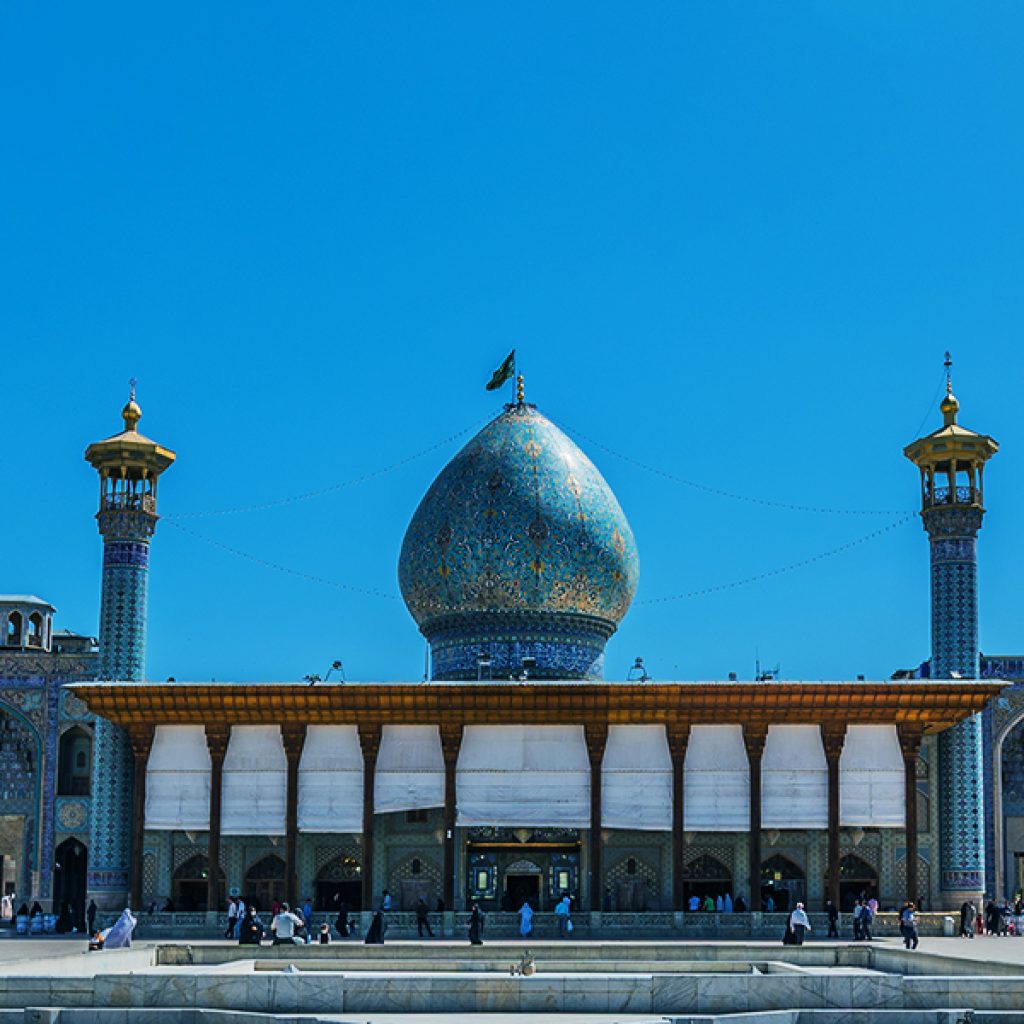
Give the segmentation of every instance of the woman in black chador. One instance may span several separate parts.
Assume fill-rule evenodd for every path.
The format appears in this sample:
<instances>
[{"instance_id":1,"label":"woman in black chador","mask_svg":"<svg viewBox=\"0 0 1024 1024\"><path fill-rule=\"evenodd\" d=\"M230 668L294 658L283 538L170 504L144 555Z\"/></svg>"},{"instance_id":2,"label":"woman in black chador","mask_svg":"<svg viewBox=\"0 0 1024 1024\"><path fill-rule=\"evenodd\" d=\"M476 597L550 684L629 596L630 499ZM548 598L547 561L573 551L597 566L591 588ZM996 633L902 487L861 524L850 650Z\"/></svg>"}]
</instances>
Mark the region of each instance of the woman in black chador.
<instances>
[{"instance_id":1,"label":"woman in black chador","mask_svg":"<svg viewBox=\"0 0 1024 1024\"><path fill-rule=\"evenodd\" d=\"M469 924L469 939L472 945L483 945L482 934L484 917L478 905L479 904L473 903Z\"/></svg>"},{"instance_id":2,"label":"woman in black chador","mask_svg":"<svg viewBox=\"0 0 1024 1024\"><path fill-rule=\"evenodd\" d=\"M386 928L383 911L377 910L374 914L371 925L364 940L364 944L384 944L384 935Z\"/></svg>"},{"instance_id":3,"label":"woman in black chador","mask_svg":"<svg viewBox=\"0 0 1024 1024\"><path fill-rule=\"evenodd\" d=\"M256 914L255 907L250 904L247 908L239 929L238 944L262 945L263 928Z\"/></svg>"}]
</instances>

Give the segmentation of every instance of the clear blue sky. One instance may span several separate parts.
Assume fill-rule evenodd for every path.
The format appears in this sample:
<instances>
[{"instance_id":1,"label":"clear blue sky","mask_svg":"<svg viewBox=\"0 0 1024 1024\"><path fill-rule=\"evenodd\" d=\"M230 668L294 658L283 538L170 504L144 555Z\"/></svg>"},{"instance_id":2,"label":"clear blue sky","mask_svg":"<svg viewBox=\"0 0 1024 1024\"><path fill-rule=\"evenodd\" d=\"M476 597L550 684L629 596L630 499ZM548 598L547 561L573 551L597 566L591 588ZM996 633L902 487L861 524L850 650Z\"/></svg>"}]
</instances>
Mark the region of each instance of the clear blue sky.
<instances>
[{"instance_id":1,"label":"clear blue sky","mask_svg":"<svg viewBox=\"0 0 1024 1024\"><path fill-rule=\"evenodd\" d=\"M510 347L517 346L531 399L557 421L623 454L712 487L801 504L860 509L915 509L918 477L900 452L923 424L934 429L943 350L952 348L963 422L1003 443L988 477L989 514L981 537L982 650L1024 651L1021 610L1024 425L1018 409L1023 370L1022 6L1015 2L592 3L5 4L0 12L2 115L0 174L0 372L3 416L0 591L36 591L59 606L59 626L96 631L101 547L93 519L97 485L81 455L87 443L115 432L128 376L138 376L144 431L180 454L164 481L152 563L149 671L154 678L297 678L342 658L350 678L418 678L424 644L399 599L372 597L292 577L235 556L171 525L171 516L271 501L374 472L487 419L501 404L482 384ZM704 597L634 607L608 649L608 677L620 677L639 653L657 679L751 675L756 653L788 677L882 676L929 654L928 545L916 520L852 550L774 579ZM582 440L629 515L642 555L639 603L773 570L863 536L892 519L788 512L708 495L644 471ZM298 570L395 596L398 546L419 497L465 437L368 482L271 510L182 521L205 537Z\"/></svg>"}]
</instances>

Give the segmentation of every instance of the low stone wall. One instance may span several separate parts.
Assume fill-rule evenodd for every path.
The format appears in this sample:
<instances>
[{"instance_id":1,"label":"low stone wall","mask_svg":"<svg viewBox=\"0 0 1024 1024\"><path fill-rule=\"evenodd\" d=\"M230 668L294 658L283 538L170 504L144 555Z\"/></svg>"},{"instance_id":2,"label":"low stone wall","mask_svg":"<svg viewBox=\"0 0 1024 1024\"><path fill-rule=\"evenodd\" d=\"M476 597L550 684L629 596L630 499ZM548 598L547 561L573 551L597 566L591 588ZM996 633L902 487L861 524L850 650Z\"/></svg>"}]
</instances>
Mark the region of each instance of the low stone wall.
<instances>
[{"instance_id":1,"label":"low stone wall","mask_svg":"<svg viewBox=\"0 0 1024 1024\"><path fill-rule=\"evenodd\" d=\"M542 973L526 979L497 974L473 975L416 974L363 976L328 973L220 973L183 969L175 972L99 975L94 979L0 978L0 1006L100 1006L110 1008L217 1008L272 1013L331 1013L335 1014L400 1013L651 1013L667 1015L754 1012L794 1008L941 1009L951 1007L1018 1010L1024 1005L1024 977L904 977L875 974L572 974Z\"/></svg>"},{"instance_id":2,"label":"low stone wall","mask_svg":"<svg viewBox=\"0 0 1024 1024\"><path fill-rule=\"evenodd\" d=\"M781 939L789 916L783 913L721 913L658 912L646 913L592 912L573 914L574 938L623 938L670 937L693 939ZM213 938L223 936L227 920L221 914L193 913L141 914L136 932L137 938ZM519 916L513 913L495 912L486 914L485 935L494 938L513 938L519 936ZM469 914L464 912L429 915L436 936L461 937L467 935ZM417 936L416 917L411 912L391 912L386 915L388 938L413 938ZM952 916L940 913L918 914L919 933L923 936L943 934L943 921ZM559 935L557 920L553 914L535 914L533 938L553 938ZM894 912L876 915L872 928L875 936L899 935L899 917ZM827 917L821 912L809 914L812 925L811 939L824 938L828 929ZM839 929L842 939L852 938L852 916L841 915ZM365 934L371 914L353 915L360 940ZM314 913L314 931L325 921L332 926L336 915ZM261 919L268 928L271 915L262 913ZM102 923L111 925L116 917ZM339 937L332 931L332 939L337 941Z\"/></svg>"}]
</instances>

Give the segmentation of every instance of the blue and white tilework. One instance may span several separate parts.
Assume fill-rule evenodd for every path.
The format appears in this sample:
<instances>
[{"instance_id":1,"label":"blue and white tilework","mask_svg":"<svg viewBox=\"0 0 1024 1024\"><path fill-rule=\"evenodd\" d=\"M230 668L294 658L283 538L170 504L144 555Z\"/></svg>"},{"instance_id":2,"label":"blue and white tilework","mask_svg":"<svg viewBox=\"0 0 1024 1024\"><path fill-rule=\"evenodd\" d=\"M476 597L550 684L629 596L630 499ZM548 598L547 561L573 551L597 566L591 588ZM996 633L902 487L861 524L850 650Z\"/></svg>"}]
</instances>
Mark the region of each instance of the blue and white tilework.
<instances>
[{"instance_id":1,"label":"blue and white tilework","mask_svg":"<svg viewBox=\"0 0 1024 1024\"><path fill-rule=\"evenodd\" d=\"M104 543L100 623L100 679L138 681L144 680L149 552L149 542L156 518L140 511L101 512L99 521ZM127 891L130 877L131 837L130 809L132 804L134 766L130 742L124 730L100 718L95 728L88 887L91 892L123 896Z\"/></svg>"},{"instance_id":2,"label":"blue and white tilework","mask_svg":"<svg viewBox=\"0 0 1024 1024\"><path fill-rule=\"evenodd\" d=\"M622 509L601 474L578 447L530 404L511 404L467 444L441 472L416 510L405 537L399 563L399 580L404 599L432 649L434 679L477 679L480 655L490 656L489 678L504 678L520 670L523 658L536 659L531 675L537 678L601 678L604 644L627 612L637 585L640 567L634 538Z\"/></svg>"},{"instance_id":3,"label":"blue and white tilework","mask_svg":"<svg viewBox=\"0 0 1024 1024\"><path fill-rule=\"evenodd\" d=\"M977 560L976 537L982 523L983 511L977 507L952 506L926 509L922 516L931 541L932 673L936 678L978 678L979 672ZM946 891L981 892L985 887L985 849L982 722L978 714L939 735L941 843L941 888Z\"/></svg>"}]
</instances>

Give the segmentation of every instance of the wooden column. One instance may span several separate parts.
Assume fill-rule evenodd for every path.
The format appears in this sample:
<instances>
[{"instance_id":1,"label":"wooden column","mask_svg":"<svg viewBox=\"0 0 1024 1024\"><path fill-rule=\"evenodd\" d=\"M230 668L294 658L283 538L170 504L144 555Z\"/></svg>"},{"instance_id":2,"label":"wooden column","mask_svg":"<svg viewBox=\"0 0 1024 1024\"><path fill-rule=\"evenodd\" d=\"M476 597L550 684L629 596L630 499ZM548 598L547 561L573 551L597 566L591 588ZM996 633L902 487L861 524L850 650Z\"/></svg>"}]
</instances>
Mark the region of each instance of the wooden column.
<instances>
[{"instance_id":1,"label":"wooden column","mask_svg":"<svg viewBox=\"0 0 1024 1024\"><path fill-rule=\"evenodd\" d=\"M457 800L456 778L457 764L463 733L463 726L459 724L446 724L439 727L445 771L443 838L443 876L442 895L445 911L455 911L456 875L456 843L455 839Z\"/></svg>"},{"instance_id":2,"label":"wooden column","mask_svg":"<svg viewBox=\"0 0 1024 1024\"><path fill-rule=\"evenodd\" d=\"M749 764L750 796L749 853L750 891L749 910L761 911L761 878L762 844L761 827L762 811L761 788L761 763L767 732L767 725L744 726L744 740Z\"/></svg>"},{"instance_id":3,"label":"wooden column","mask_svg":"<svg viewBox=\"0 0 1024 1024\"><path fill-rule=\"evenodd\" d=\"M589 893L589 911L600 911L602 907L603 880L602 863L602 764L608 736L608 726L606 722L584 724L585 736L590 768L589 871L590 878Z\"/></svg>"},{"instance_id":4,"label":"wooden column","mask_svg":"<svg viewBox=\"0 0 1024 1024\"><path fill-rule=\"evenodd\" d=\"M845 739L845 725L830 723L822 726L822 740L827 763L828 807L826 887L826 896L839 909L840 902L840 760Z\"/></svg>"},{"instance_id":5,"label":"wooden column","mask_svg":"<svg viewBox=\"0 0 1024 1024\"><path fill-rule=\"evenodd\" d=\"M904 763L905 795L906 899L916 904L918 900L918 871L917 772L917 763L922 737L920 729L910 726L900 725L899 736Z\"/></svg>"},{"instance_id":6,"label":"wooden column","mask_svg":"<svg viewBox=\"0 0 1024 1024\"><path fill-rule=\"evenodd\" d=\"M363 796L362 871L362 911L366 912L374 909L374 873L373 868L374 846L374 804L375 770L381 737L381 726L377 724L359 724L358 731L364 765Z\"/></svg>"},{"instance_id":7,"label":"wooden column","mask_svg":"<svg viewBox=\"0 0 1024 1024\"><path fill-rule=\"evenodd\" d=\"M218 912L223 909L220 905L220 849L222 806L222 786L223 764L230 736L231 725L213 725L207 724L205 728L207 744L210 754L211 768L209 822L207 857L208 867L207 912Z\"/></svg>"},{"instance_id":8,"label":"wooden column","mask_svg":"<svg viewBox=\"0 0 1024 1024\"><path fill-rule=\"evenodd\" d=\"M281 727L282 740L287 762L285 829L285 883L287 898L293 907L301 905L302 895L298 890L297 847L298 770L306 735L306 726L302 724L289 724Z\"/></svg>"},{"instance_id":9,"label":"wooden column","mask_svg":"<svg viewBox=\"0 0 1024 1024\"><path fill-rule=\"evenodd\" d=\"M128 732L133 754L134 766L132 836L130 879L130 906L137 910L142 906L142 873L144 842L146 785L147 766L154 735L154 726L149 724L130 725Z\"/></svg>"},{"instance_id":10,"label":"wooden column","mask_svg":"<svg viewBox=\"0 0 1024 1024\"><path fill-rule=\"evenodd\" d=\"M668 725L667 733L673 773L672 786L672 903L674 911L682 911L686 909L684 888L685 852L684 838L685 826L685 815L684 796L685 788L684 769L686 754L691 727L689 723Z\"/></svg>"}]
</instances>

